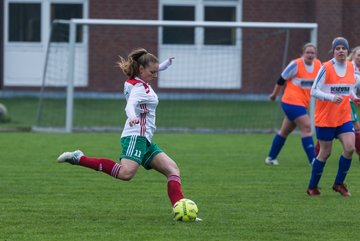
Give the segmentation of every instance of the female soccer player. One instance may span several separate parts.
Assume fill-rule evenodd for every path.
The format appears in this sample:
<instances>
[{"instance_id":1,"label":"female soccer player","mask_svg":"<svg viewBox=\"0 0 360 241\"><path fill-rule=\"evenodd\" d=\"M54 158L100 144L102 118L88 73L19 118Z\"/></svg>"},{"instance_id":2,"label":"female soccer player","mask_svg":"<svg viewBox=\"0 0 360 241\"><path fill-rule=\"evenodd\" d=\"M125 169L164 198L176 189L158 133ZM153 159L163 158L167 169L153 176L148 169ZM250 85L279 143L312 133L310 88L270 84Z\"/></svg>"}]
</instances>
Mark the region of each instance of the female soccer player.
<instances>
[{"instance_id":1,"label":"female soccer player","mask_svg":"<svg viewBox=\"0 0 360 241\"><path fill-rule=\"evenodd\" d=\"M97 158L85 156L79 149L73 152L65 152L58 157L58 162L65 162L90 168L97 171L101 171L120 180L129 181L134 177L140 165L148 170L153 169L161 173L167 177L167 189L169 198L172 206L183 197L180 178L180 172L176 163L162 150L152 140L156 128L155 123L155 113L158 102L158 97L152 88L149 83L153 81L157 78L159 70L163 70L170 66L173 58L170 58L159 66L159 62L156 56L141 48L132 51L126 59L120 57L119 66L120 68L128 78L125 82L124 87L124 92L127 102L125 110L127 118L121 137L121 142L122 150L120 163L104 158Z\"/></svg>"},{"instance_id":2,"label":"female soccer player","mask_svg":"<svg viewBox=\"0 0 360 241\"><path fill-rule=\"evenodd\" d=\"M350 99L352 117L352 121L354 126L355 132L355 149L356 153L360 156L360 125L357 113L356 112L356 108L354 102ZM353 49L348 57L348 60L351 61L354 66L355 75L357 79L360 79L360 46L358 46ZM359 86L357 86L357 89L359 89Z\"/></svg>"},{"instance_id":3,"label":"female soccer player","mask_svg":"<svg viewBox=\"0 0 360 241\"><path fill-rule=\"evenodd\" d=\"M355 142L353 125L351 119L351 108L348 101L352 99L355 104L359 104L360 100L355 95L354 90L357 80L355 76L353 64L346 59L349 49L348 41L345 38L339 37L333 40L332 45L332 49L334 58L323 64L315 80L311 90L311 95L316 98L315 121L316 135L320 145L320 151L318 155L312 163L312 171L307 191L307 195L316 196L320 195L318 184L322 175L325 164L331 153L334 138L339 139L343 147L343 151L339 159L338 170L332 189L344 196L351 196L344 181L351 164L352 157L355 147Z\"/></svg>"},{"instance_id":4,"label":"female soccer player","mask_svg":"<svg viewBox=\"0 0 360 241\"><path fill-rule=\"evenodd\" d=\"M351 112L351 116L355 132L355 150L358 155L359 155L359 161L360 159L360 124L358 116L356 112L356 108L354 103L350 98ZM360 78L360 46L357 46L352 50L347 59L352 62L354 66L355 74L359 80ZM320 150L320 145L318 140L315 146L315 150L316 156L317 156ZM359 86L357 86L358 90Z\"/></svg>"},{"instance_id":5,"label":"female soccer player","mask_svg":"<svg viewBox=\"0 0 360 241\"><path fill-rule=\"evenodd\" d=\"M274 101L282 89L286 81L286 87L281 101L281 105L285 115L280 131L276 134L273 140L272 145L267 158L265 159L265 163L271 165L278 165L277 157L283 146L288 135L298 126L300 128L302 144L308 158L310 164L315 156L314 147L314 143L312 137L311 124L309 116L307 114L307 108L309 107L310 97L310 89L318 71L320 69L321 63L316 57L316 49L315 45L311 43L308 43L303 46L302 56L290 62L287 67L283 71L269 98Z\"/></svg>"}]
</instances>

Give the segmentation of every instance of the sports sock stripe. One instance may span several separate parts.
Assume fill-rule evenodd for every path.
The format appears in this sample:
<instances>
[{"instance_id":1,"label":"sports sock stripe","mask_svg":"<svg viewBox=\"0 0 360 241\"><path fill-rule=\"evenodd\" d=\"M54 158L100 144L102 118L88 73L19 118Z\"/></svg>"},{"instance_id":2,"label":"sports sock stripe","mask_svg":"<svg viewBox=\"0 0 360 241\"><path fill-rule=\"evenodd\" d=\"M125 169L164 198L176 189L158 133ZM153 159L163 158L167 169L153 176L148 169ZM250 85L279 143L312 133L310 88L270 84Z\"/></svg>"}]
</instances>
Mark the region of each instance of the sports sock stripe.
<instances>
[{"instance_id":1,"label":"sports sock stripe","mask_svg":"<svg viewBox=\"0 0 360 241\"><path fill-rule=\"evenodd\" d=\"M121 166L120 164L116 163L113 167L111 172L111 176L115 177L116 179L120 170Z\"/></svg>"},{"instance_id":2,"label":"sports sock stripe","mask_svg":"<svg viewBox=\"0 0 360 241\"><path fill-rule=\"evenodd\" d=\"M175 175L170 175L168 178L168 182L173 181L177 181L175 182L181 183L181 180L179 176Z\"/></svg>"}]
</instances>

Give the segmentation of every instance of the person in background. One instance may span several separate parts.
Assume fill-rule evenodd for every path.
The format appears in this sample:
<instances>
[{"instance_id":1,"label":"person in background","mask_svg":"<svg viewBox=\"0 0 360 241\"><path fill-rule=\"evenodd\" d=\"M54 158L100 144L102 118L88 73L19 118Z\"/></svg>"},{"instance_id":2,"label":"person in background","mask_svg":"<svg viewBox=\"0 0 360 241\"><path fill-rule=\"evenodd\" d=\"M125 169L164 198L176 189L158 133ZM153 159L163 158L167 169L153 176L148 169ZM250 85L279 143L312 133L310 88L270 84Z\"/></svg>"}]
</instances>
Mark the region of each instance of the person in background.
<instances>
[{"instance_id":1,"label":"person in background","mask_svg":"<svg viewBox=\"0 0 360 241\"><path fill-rule=\"evenodd\" d=\"M300 128L302 144L310 164L315 156L314 145L312 137L311 125L310 118L307 113L310 101L310 90L317 73L321 66L321 62L316 57L317 48L313 43L308 43L303 46L301 57L291 61L283 71L270 96L270 100L274 101L281 91L286 83L286 86L281 101L281 105L285 115L282 125L279 131L273 139L269 153L265 160L265 163L271 165L279 165L277 158L285 142L288 135L297 127Z\"/></svg>"},{"instance_id":2,"label":"person in background","mask_svg":"<svg viewBox=\"0 0 360 241\"><path fill-rule=\"evenodd\" d=\"M355 150L358 155L360 161L360 124L356 110L356 107L353 101L350 98L351 111L351 115L354 128L355 132ZM356 46L358 47L353 48L347 59L352 62L354 66L355 74L359 80L360 78L360 46ZM316 156L317 156L320 150L320 145L318 140L315 146L315 150ZM358 85L356 89L359 89Z\"/></svg>"},{"instance_id":3,"label":"person in background","mask_svg":"<svg viewBox=\"0 0 360 241\"><path fill-rule=\"evenodd\" d=\"M356 107L353 101L351 99L350 101L352 113L352 119L355 131L355 150L358 155L360 161L360 124L357 113L356 112ZM348 58L348 60L352 62L354 66L355 74L357 79L360 79L360 46L358 46L353 49ZM357 91L360 87L358 86L357 86Z\"/></svg>"},{"instance_id":4,"label":"person in background","mask_svg":"<svg viewBox=\"0 0 360 241\"><path fill-rule=\"evenodd\" d=\"M158 58L141 47L132 51L126 59L120 56L119 67L128 78L125 82L124 87L124 92L127 102L125 110L127 117L120 141L122 148L122 152L120 158L120 164L114 161L106 158L98 158L86 156L82 151L78 150L71 152L65 152L58 157L58 162L67 162L71 164L78 165L103 172L115 178L125 181L130 181L135 175L139 167L143 166L146 170L153 169L164 175L167 179L167 192L172 206L183 197L180 175L180 171L176 163L161 149L152 140L156 128L155 124L156 108L158 104L158 97L149 83L155 81L158 76L158 71L165 70L171 65L173 58L170 58L159 65Z\"/></svg>"},{"instance_id":5,"label":"person in background","mask_svg":"<svg viewBox=\"0 0 360 241\"><path fill-rule=\"evenodd\" d=\"M348 101L352 99L355 104L360 104L360 99L356 95L354 91L358 80L355 75L354 65L351 62L347 61L347 57L349 49L348 41L342 37L338 37L333 40L332 45L333 58L323 64L315 80L311 90L311 95L316 98L315 119L315 123L316 135L320 145L320 152L314 160L312 164L312 170L307 192L308 196L316 196L320 195L318 184L321 178L326 162L330 155L332 150L332 142L336 137L341 142L343 150L338 163L338 169L332 189L337 192L346 197L351 195L347 188L347 186L344 182L351 165L352 155L355 149L354 129L351 119L351 108Z\"/></svg>"}]
</instances>

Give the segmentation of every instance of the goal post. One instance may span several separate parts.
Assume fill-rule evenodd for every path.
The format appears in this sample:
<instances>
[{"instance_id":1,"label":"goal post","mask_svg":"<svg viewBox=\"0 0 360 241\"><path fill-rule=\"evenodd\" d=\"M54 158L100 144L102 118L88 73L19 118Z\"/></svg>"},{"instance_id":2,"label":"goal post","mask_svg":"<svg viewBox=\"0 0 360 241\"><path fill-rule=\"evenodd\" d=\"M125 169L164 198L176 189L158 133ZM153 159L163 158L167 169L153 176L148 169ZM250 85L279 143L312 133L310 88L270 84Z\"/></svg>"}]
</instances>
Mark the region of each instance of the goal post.
<instances>
[{"instance_id":1,"label":"goal post","mask_svg":"<svg viewBox=\"0 0 360 241\"><path fill-rule=\"evenodd\" d=\"M157 28L159 33L161 28L172 27L190 27L202 31L206 28L224 28L235 29L234 33L236 41L235 45L240 47L236 50L242 51L241 40L243 37L241 31L246 29L277 30L309 30L309 38L307 42L317 43L317 31L318 25L315 23L292 23L270 22L243 22L189 21L175 21L153 20L129 20L107 19L72 19L68 21L69 27L68 50L67 58L66 97L65 125L63 129L66 132L72 132L74 129L74 105L75 71L77 62L76 60L77 33L78 26L83 26L82 30L86 33L83 37L86 41L93 26L105 27L108 26L116 26L129 28L142 27ZM191 90L199 87L195 84L190 84L192 76L189 76L186 80L184 76L184 81L189 81L191 99L195 99L199 96L206 96L205 99L213 99L217 95L216 86L210 87L210 93L206 93L206 89L199 92ZM229 86L225 87L228 91L223 94L224 99L254 99L254 93L247 94L243 93L238 96L237 91L232 91L231 88L240 89L244 87L240 85L236 86L229 84ZM159 86L166 90L159 94L172 98L178 94L172 88L176 88L175 84L171 85L163 84L161 86L159 81ZM283 43L283 48L282 65L288 61L287 44ZM236 72L236 76L242 76L242 67L240 64ZM171 74L171 70L161 73L165 78ZM207 69L201 69L200 76L206 75ZM217 55L222 56L222 62L228 57L221 55L223 54L220 50ZM181 88L179 95L186 95L186 90ZM313 116L313 99L310 110L310 116ZM167 126L168 130L181 129L176 127ZM230 127L226 132L238 131ZM40 130L42 126L38 125L34 129ZM250 127L244 132L251 132ZM188 127L191 129L201 129L201 128ZM189 62L196 63L196 59L192 62L189 58ZM241 58L241 53L235 58ZM209 69L215 68L210 65ZM229 76L229 78L234 78L234 76ZM208 130L207 126L204 130ZM225 128L217 128L220 130ZM207 53L201 53L206 55ZM255 99L259 99L257 96Z\"/></svg>"},{"instance_id":2,"label":"goal post","mask_svg":"<svg viewBox=\"0 0 360 241\"><path fill-rule=\"evenodd\" d=\"M74 86L74 68L75 62L74 64L75 57L74 59L75 53L75 44L76 28L76 24L75 20L71 20L70 23L70 27L69 32L70 30L69 41L69 58L68 62L69 66L67 91L66 106L66 124L65 128L66 132L72 132L73 122L73 114Z\"/></svg>"}]
</instances>

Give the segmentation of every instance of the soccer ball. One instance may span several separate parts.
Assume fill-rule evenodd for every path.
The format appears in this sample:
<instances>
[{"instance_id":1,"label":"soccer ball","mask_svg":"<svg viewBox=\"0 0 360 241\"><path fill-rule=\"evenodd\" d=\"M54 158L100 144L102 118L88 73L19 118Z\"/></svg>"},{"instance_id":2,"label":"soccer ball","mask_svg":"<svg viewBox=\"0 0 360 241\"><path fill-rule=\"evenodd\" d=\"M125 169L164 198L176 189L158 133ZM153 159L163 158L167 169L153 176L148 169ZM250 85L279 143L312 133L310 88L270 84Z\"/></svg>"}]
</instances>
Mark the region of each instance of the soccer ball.
<instances>
[{"instance_id":1,"label":"soccer ball","mask_svg":"<svg viewBox=\"0 0 360 241\"><path fill-rule=\"evenodd\" d=\"M186 222L193 221L197 218L198 208L194 201L184 198L174 204L173 210L174 216L174 220L178 221L182 221Z\"/></svg>"},{"instance_id":2,"label":"soccer ball","mask_svg":"<svg viewBox=\"0 0 360 241\"><path fill-rule=\"evenodd\" d=\"M9 121L10 119L8 115L7 108L5 107L6 106L0 103L0 123L4 123Z\"/></svg>"}]
</instances>

